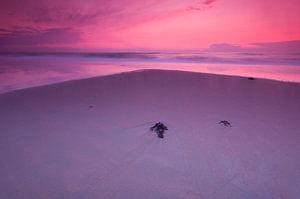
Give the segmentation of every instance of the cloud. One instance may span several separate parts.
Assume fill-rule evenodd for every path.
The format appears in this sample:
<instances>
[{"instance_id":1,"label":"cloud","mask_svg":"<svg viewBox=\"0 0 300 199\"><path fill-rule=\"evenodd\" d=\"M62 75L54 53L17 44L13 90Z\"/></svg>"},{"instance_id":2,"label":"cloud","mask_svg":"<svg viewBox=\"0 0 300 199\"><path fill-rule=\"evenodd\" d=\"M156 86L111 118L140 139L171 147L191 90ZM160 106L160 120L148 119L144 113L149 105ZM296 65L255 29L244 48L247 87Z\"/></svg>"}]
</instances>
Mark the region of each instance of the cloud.
<instances>
[{"instance_id":1,"label":"cloud","mask_svg":"<svg viewBox=\"0 0 300 199\"><path fill-rule=\"evenodd\" d=\"M230 44L224 43L220 43L216 44L212 44L207 50L209 51L218 52L233 52L240 51L242 50L241 46L237 45Z\"/></svg>"},{"instance_id":2,"label":"cloud","mask_svg":"<svg viewBox=\"0 0 300 199\"><path fill-rule=\"evenodd\" d=\"M69 28L56 28L42 29L42 30L29 27L16 27L12 29L1 29L0 34L0 41L2 49L6 48L25 47L31 47L48 46L59 45L72 44L76 43L81 40L81 33L73 30Z\"/></svg>"},{"instance_id":3,"label":"cloud","mask_svg":"<svg viewBox=\"0 0 300 199\"><path fill-rule=\"evenodd\" d=\"M69 44L85 40L88 45L92 45L96 43L103 46L106 41L111 41L116 43L121 41L114 36L123 30L127 30L148 22L157 21L186 14L186 8L192 5L192 9L197 9L197 6L206 7L213 2L208 1L188 0L184 1L178 0L142 0L126 0L122 1L116 0L70 0L66 1L56 0L3 0L0 4L0 38L2 46L1 48L18 45L35 46L57 44ZM79 34L80 29L83 34Z\"/></svg>"},{"instance_id":4,"label":"cloud","mask_svg":"<svg viewBox=\"0 0 300 199\"><path fill-rule=\"evenodd\" d=\"M300 40L294 40L290 41L274 42L254 43L250 43L255 47L260 49L264 49L270 51L280 52L295 53L300 54Z\"/></svg>"},{"instance_id":5,"label":"cloud","mask_svg":"<svg viewBox=\"0 0 300 199\"><path fill-rule=\"evenodd\" d=\"M245 47L238 45L223 43L212 44L208 49L202 49L201 53L192 54L185 56L178 56L177 59L183 61L195 62L200 63L216 63L239 64L253 64L282 65L300 65L300 40L296 40L294 41L268 42L253 43Z\"/></svg>"},{"instance_id":6,"label":"cloud","mask_svg":"<svg viewBox=\"0 0 300 199\"><path fill-rule=\"evenodd\" d=\"M0 27L8 27L13 24L16 25L29 26L29 24L33 26L52 27L73 27L80 26L99 25L104 29L114 27L121 27L125 25L138 23L153 18L159 18L159 16L164 16L169 13L173 13L180 10L198 10L210 8L215 1L216 0L188 0L184 1L180 0L142 0L125 0L121 1L117 0L70 0L66 1L56 0L5 0L0 2Z\"/></svg>"},{"instance_id":7,"label":"cloud","mask_svg":"<svg viewBox=\"0 0 300 199\"><path fill-rule=\"evenodd\" d=\"M28 35L33 34L39 32L39 31L40 30L29 27L15 26L10 29L6 28L8 29L0 29L0 36L16 36L20 34L21 35Z\"/></svg>"},{"instance_id":8,"label":"cloud","mask_svg":"<svg viewBox=\"0 0 300 199\"><path fill-rule=\"evenodd\" d=\"M54 0L52 2L42 1L39 3L35 4L28 10L27 15L28 20L38 24L43 24L59 26L58 25L66 26L64 25L70 26L75 25L87 25L93 23L97 20L100 22L120 11L120 9L115 9L111 7L103 1L98 1L100 5L93 3L95 1L88 0L84 4L78 1L72 0L68 2L62 2ZM89 4L90 1L93 6L85 6L85 4Z\"/></svg>"},{"instance_id":9,"label":"cloud","mask_svg":"<svg viewBox=\"0 0 300 199\"><path fill-rule=\"evenodd\" d=\"M187 9L188 11L192 10L201 11L208 9L212 7L212 4L216 2L216 0L204 0L206 1L201 1L196 3L196 4L193 5L188 7Z\"/></svg>"},{"instance_id":10,"label":"cloud","mask_svg":"<svg viewBox=\"0 0 300 199\"><path fill-rule=\"evenodd\" d=\"M0 34L3 33L9 32L8 31L8 30L3 28L0 28Z\"/></svg>"},{"instance_id":11,"label":"cloud","mask_svg":"<svg viewBox=\"0 0 300 199\"><path fill-rule=\"evenodd\" d=\"M300 40L292 40L290 41L270 42L250 43L248 47L243 47L239 45L224 43L213 44L208 48L204 51L215 52L239 52L252 54L261 53L280 53L300 55Z\"/></svg>"},{"instance_id":12,"label":"cloud","mask_svg":"<svg viewBox=\"0 0 300 199\"><path fill-rule=\"evenodd\" d=\"M213 3L217 1L215 0L207 0L203 2L203 4L208 5L212 4Z\"/></svg>"},{"instance_id":13,"label":"cloud","mask_svg":"<svg viewBox=\"0 0 300 199\"><path fill-rule=\"evenodd\" d=\"M54 24L57 26L58 24L65 25L80 24L82 25L96 22L115 21L125 21L153 15L157 15L182 8L195 3L197 0L188 0L184 1L178 0L146 0L142 1L138 0L125 0L121 1L117 0L72 0L65 1L57 0L11 0L9 1L5 0L0 2L0 17L13 17L18 18L18 20L28 21L40 24Z\"/></svg>"}]
</instances>

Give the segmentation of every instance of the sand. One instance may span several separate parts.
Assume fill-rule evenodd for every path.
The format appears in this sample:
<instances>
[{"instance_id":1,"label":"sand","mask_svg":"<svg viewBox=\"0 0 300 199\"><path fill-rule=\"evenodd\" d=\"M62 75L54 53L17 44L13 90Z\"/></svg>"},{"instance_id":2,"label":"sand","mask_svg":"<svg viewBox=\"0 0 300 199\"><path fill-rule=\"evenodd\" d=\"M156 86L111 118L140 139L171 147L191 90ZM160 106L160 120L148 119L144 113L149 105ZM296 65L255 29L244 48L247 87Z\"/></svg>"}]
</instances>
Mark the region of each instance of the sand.
<instances>
[{"instance_id":1,"label":"sand","mask_svg":"<svg viewBox=\"0 0 300 199\"><path fill-rule=\"evenodd\" d=\"M300 155L300 84L258 79L251 80L247 78L175 71L145 70L108 76L73 81L21 90L0 95L0 198L19 199L53 199L146 198L209 198L236 199L240 198L267 199L285 198L294 199L300 198ZM160 139L148 129L158 121L163 122L168 128L164 139ZM229 121L232 126L226 127L218 123L223 120Z\"/></svg>"}]
</instances>

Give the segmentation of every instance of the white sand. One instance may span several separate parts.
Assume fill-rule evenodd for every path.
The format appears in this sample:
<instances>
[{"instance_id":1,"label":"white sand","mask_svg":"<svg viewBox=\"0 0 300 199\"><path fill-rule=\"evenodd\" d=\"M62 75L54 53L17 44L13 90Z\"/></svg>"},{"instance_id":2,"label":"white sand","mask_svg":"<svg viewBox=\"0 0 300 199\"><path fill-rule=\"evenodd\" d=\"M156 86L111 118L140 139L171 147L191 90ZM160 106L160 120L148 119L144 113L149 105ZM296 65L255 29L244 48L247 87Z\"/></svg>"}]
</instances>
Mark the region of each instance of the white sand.
<instances>
[{"instance_id":1,"label":"white sand","mask_svg":"<svg viewBox=\"0 0 300 199\"><path fill-rule=\"evenodd\" d=\"M300 198L300 84L257 79L251 81L246 78L171 71L149 70L75 81L17 91L0 95L0 199L61 199L144 198L164 198L247 199L296 199ZM156 121L163 121L169 128L164 139L160 139L148 129ZM227 128L217 124L221 120L228 120L233 126Z\"/></svg>"}]
</instances>

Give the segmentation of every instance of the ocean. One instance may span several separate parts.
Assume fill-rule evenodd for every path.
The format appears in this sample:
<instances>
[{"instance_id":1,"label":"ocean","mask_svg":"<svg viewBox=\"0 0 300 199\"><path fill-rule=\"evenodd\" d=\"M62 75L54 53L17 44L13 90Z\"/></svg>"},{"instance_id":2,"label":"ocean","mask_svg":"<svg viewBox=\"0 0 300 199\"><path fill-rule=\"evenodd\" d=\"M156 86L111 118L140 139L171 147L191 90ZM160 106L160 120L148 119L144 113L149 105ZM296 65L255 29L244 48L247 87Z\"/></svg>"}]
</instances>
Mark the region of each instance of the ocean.
<instances>
[{"instance_id":1,"label":"ocean","mask_svg":"<svg viewBox=\"0 0 300 199\"><path fill-rule=\"evenodd\" d=\"M238 76L270 79L282 81L300 82L300 58L299 54L289 55L251 53L240 53L224 52L220 53L200 52L146 52L124 52L76 53L4 53L0 54L0 93L9 92L15 90L38 86L51 84L65 81L113 74L137 70L150 69L177 70Z\"/></svg>"}]
</instances>

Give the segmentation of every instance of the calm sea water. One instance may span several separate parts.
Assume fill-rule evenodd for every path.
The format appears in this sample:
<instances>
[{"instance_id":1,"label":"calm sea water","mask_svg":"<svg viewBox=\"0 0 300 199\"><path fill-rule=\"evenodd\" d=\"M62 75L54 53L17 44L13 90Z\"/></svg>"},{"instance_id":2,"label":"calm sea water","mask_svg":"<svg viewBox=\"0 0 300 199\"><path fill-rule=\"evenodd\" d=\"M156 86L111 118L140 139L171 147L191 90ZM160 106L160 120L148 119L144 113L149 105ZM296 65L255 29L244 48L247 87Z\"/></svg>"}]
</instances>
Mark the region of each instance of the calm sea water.
<instances>
[{"instance_id":1,"label":"calm sea water","mask_svg":"<svg viewBox=\"0 0 300 199\"><path fill-rule=\"evenodd\" d=\"M177 70L239 76L263 78L285 81L300 82L300 59L292 56L287 56L252 54L239 54L225 53L221 54L193 53L89 53L81 54L77 53L49 54L31 54L4 54L0 55L0 94L14 90L71 80L112 74L142 69L154 69Z\"/></svg>"}]
</instances>

